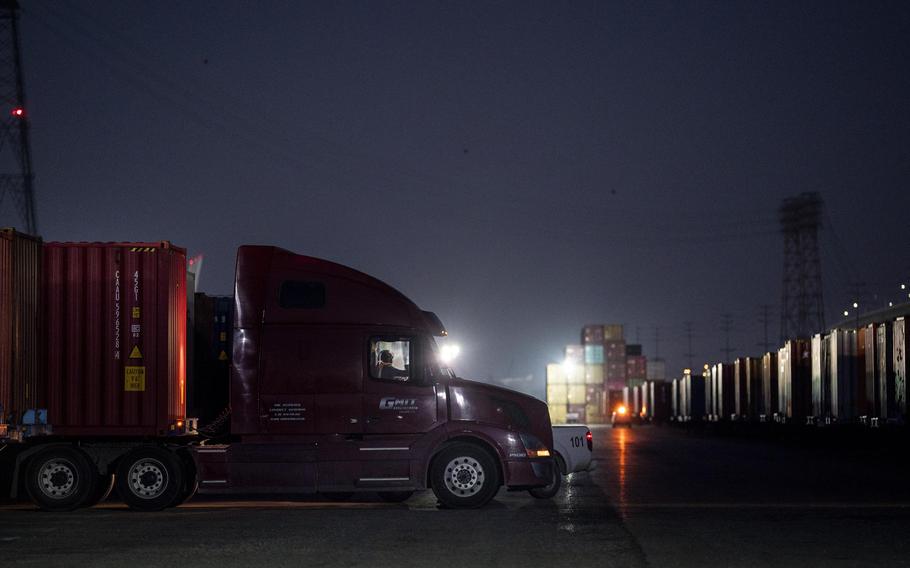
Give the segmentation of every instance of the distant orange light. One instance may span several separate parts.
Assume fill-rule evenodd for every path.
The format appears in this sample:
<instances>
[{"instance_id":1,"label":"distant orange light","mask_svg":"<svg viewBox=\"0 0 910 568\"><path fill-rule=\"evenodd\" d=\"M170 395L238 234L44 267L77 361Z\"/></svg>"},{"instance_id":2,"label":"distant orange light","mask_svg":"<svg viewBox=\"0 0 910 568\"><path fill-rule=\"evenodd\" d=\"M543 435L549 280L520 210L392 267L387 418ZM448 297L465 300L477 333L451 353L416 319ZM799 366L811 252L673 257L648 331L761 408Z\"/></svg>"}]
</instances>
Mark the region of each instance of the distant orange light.
<instances>
[{"instance_id":1,"label":"distant orange light","mask_svg":"<svg viewBox=\"0 0 910 568\"><path fill-rule=\"evenodd\" d=\"M619 405L621 406L617 407L617 413L621 415L625 415L628 411L626 407L623 405Z\"/></svg>"}]
</instances>

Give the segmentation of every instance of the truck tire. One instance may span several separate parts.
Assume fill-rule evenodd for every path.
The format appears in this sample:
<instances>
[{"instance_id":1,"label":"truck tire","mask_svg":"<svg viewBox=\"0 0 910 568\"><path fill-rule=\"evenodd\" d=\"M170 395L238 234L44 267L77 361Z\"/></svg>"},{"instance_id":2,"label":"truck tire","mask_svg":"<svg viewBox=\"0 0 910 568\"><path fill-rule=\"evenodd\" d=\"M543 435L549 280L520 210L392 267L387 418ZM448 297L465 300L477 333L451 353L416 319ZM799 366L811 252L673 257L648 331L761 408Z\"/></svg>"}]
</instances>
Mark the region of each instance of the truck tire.
<instances>
[{"instance_id":1,"label":"truck tire","mask_svg":"<svg viewBox=\"0 0 910 568\"><path fill-rule=\"evenodd\" d=\"M199 484L198 480L194 478L186 480L183 488L176 498L168 507L177 507L188 501L193 497L194 497L198 490Z\"/></svg>"},{"instance_id":2,"label":"truck tire","mask_svg":"<svg viewBox=\"0 0 910 568\"><path fill-rule=\"evenodd\" d=\"M552 466L553 476L551 482L547 485L543 487L535 488L529 490L529 494L538 499L549 499L556 495L561 487L563 475L562 476L559 460L560 459L557 455L557 458L553 460L553 468Z\"/></svg>"},{"instance_id":3,"label":"truck tire","mask_svg":"<svg viewBox=\"0 0 910 568\"><path fill-rule=\"evenodd\" d=\"M405 501L412 497L415 491L385 491L383 492L377 492L378 495L383 501L391 503L400 503Z\"/></svg>"},{"instance_id":4,"label":"truck tire","mask_svg":"<svg viewBox=\"0 0 910 568\"><path fill-rule=\"evenodd\" d=\"M442 450L434 459L430 477L433 491L443 505L450 508L478 508L487 504L498 492L500 483L499 472L496 461L488 452L476 445L468 443L457 443Z\"/></svg>"},{"instance_id":5,"label":"truck tire","mask_svg":"<svg viewBox=\"0 0 910 568\"><path fill-rule=\"evenodd\" d=\"M177 501L185 487L184 482L185 475L183 463L176 454L163 448L149 447L134 450L121 459L116 474L116 484L119 495L131 509L143 511L158 511L166 508Z\"/></svg>"},{"instance_id":6,"label":"truck tire","mask_svg":"<svg viewBox=\"0 0 910 568\"><path fill-rule=\"evenodd\" d=\"M95 490L91 497L86 502L84 506L87 507L92 507L107 499L112 491L114 486L114 476L110 474L106 475L98 475Z\"/></svg>"},{"instance_id":7,"label":"truck tire","mask_svg":"<svg viewBox=\"0 0 910 568\"><path fill-rule=\"evenodd\" d=\"M178 451L177 455L183 465L184 477L184 484L174 501L169 504L168 507L177 507L188 501L197 493L199 486L199 482L196 473L195 464L189 453L184 451Z\"/></svg>"},{"instance_id":8,"label":"truck tire","mask_svg":"<svg viewBox=\"0 0 910 568\"><path fill-rule=\"evenodd\" d=\"M87 456L76 448L59 446L41 451L30 459L26 471L25 484L27 493L33 502L45 511L71 511L84 506L95 493L98 479L98 475Z\"/></svg>"}]
</instances>

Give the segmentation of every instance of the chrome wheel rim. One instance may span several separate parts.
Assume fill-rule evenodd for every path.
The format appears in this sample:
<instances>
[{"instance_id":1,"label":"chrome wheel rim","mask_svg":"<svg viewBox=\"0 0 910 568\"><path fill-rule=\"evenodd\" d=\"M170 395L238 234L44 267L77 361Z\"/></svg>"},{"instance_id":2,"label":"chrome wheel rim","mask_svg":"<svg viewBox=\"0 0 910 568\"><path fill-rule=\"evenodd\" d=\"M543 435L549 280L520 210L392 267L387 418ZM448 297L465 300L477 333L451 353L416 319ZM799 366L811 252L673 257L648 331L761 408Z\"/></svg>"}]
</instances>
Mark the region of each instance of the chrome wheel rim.
<instances>
[{"instance_id":1,"label":"chrome wheel rim","mask_svg":"<svg viewBox=\"0 0 910 568\"><path fill-rule=\"evenodd\" d=\"M162 495L167 488L168 484L168 477L166 467L159 461L152 458L144 458L135 462L131 467L128 473L128 484L131 491L134 495L144 499L153 499Z\"/></svg>"},{"instance_id":2,"label":"chrome wheel rim","mask_svg":"<svg viewBox=\"0 0 910 568\"><path fill-rule=\"evenodd\" d=\"M42 493L49 498L54 499L65 499L73 495L76 490L78 483L78 479L75 465L68 460L57 458L44 463L39 472L39 486Z\"/></svg>"},{"instance_id":3,"label":"chrome wheel rim","mask_svg":"<svg viewBox=\"0 0 910 568\"><path fill-rule=\"evenodd\" d=\"M475 495L483 486L485 479L485 473L481 464L475 459L471 457L463 456L451 460L446 467L445 474L445 484L450 493L456 496L466 498Z\"/></svg>"}]
</instances>

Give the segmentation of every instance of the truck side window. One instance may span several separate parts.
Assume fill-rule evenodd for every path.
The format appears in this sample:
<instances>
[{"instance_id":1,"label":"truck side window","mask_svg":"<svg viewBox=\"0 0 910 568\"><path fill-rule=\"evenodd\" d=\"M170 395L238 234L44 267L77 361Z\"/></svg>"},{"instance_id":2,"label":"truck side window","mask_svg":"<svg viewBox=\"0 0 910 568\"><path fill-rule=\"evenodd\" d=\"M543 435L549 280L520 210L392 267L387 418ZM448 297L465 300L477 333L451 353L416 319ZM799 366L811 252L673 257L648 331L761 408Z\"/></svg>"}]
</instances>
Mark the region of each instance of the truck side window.
<instances>
[{"instance_id":1,"label":"truck side window","mask_svg":"<svg viewBox=\"0 0 910 568\"><path fill-rule=\"evenodd\" d=\"M410 338L373 338L370 343L369 363L370 367L370 374L372 378L399 381L409 381L411 376L410 367L411 363Z\"/></svg>"},{"instance_id":2,"label":"truck side window","mask_svg":"<svg viewBox=\"0 0 910 568\"><path fill-rule=\"evenodd\" d=\"M325 286L323 282L307 281L289 281L282 282L280 289L279 296L279 303L282 308L303 309L311 309L324 308L326 301Z\"/></svg>"}]
</instances>

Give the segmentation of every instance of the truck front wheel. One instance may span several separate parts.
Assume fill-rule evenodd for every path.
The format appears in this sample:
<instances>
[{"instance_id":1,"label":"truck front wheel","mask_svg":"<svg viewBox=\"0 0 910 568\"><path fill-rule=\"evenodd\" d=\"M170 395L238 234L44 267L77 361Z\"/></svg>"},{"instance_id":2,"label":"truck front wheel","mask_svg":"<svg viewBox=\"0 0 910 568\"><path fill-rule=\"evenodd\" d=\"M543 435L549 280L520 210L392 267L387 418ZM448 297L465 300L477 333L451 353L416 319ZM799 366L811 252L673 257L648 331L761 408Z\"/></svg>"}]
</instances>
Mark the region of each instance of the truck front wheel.
<instances>
[{"instance_id":1,"label":"truck front wheel","mask_svg":"<svg viewBox=\"0 0 910 568\"><path fill-rule=\"evenodd\" d=\"M434 460L431 475L432 488L436 496L443 505L452 508L477 508L486 505L498 492L500 482L497 465L492 457L485 451L476 445L465 443L457 443L441 451Z\"/></svg>"},{"instance_id":2,"label":"truck front wheel","mask_svg":"<svg viewBox=\"0 0 910 568\"><path fill-rule=\"evenodd\" d=\"M179 457L172 452L162 448L147 447L134 450L122 458L117 470L116 483L119 495L131 509L145 511L158 511L170 506L180 498L184 487L184 469Z\"/></svg>"},{"instance_id":3,"label":"truck front wheel","mask_svg":"<svg viewBox=\"0 0 910 568\"><path fill-rule=\"evenodd\" d=\"M41 451L30 460L26 472L25 482L27 493L34 503L44 510L57 512L74 510L84 506L95 493L98 476L87 456L75 448L60 446Z\"/></svg>"}]
</instances>

